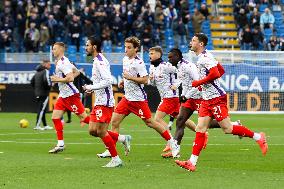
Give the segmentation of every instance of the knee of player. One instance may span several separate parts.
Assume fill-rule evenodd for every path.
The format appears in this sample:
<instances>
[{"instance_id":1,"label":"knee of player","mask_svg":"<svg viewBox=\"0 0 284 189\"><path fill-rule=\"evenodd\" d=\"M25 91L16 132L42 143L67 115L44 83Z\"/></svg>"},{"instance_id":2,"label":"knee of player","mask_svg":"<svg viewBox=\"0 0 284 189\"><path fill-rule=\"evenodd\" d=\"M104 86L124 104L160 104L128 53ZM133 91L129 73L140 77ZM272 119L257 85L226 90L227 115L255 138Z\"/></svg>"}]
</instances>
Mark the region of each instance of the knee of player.
<instances>
[{"instance_id":1,"label":"knee of player","mask_svg":"<svg viewBox=\"0 0 284 189\"><path fill-rule=\"evenodd\" d=\"M231 134L232 132L232 128L230 127L222 127L223 132L226 134Z\"/></svg>"},{"instance_id":2,"label":"knee of player","mask_svg":"<svg viewBox=\"0 0 284 189\"><path fill-rule=\"evenodd\" d=\"M98 137L98 135L97 130L93 129L89 129L89 133L91 136Z\"/></svg>"}]
</instances>

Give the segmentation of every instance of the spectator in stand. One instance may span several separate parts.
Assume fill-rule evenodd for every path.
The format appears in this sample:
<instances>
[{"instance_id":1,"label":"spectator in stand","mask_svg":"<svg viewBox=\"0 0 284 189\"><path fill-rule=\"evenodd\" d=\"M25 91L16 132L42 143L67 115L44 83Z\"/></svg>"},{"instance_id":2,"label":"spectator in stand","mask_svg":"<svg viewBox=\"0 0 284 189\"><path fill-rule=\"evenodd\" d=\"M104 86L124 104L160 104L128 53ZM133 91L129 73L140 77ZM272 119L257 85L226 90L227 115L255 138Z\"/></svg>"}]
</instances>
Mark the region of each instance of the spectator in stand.
<instances>
[{"instance_id":1,"label":"spectator in stand","mask_svg":"<svg viewBox=\"0 0 284 189\"><path fill-rule=\"evenodd\" d=\"M37 52L38 50L38 43L40 38L40 34L38 29L36 27L36 23L32 22L31 21L30 26L27 30L26 28L24 40L24 45L26 49L26 52Z\"/></svg>"},{"instance_id":2,"label":"spectator in stand","mask_svg":"<svg viewBox=\"0 0 284 189\"><path fill-rule=\"evenodd\" d=\"M257 9L258 8L254 8L252 15L251 14L249 24L251 28L259 27L260 25L260 15Z\"/></svg>"},{"instance_id":3,"label":"spectator in stand","mask_svg":"<svg viewBox=\"0 0 284 189\"><path fill-rule=\"evenodd\" d=\"M240 30L244 28L244 27L248 25L248 21L247 16L244 9L240 9L239 14L238 14L236 19L238 30Z\"/></svg>"},{"instance_id":4,"label":"spectator in stand","mask_svg":"<svg viewBox=\"0 0 284 189\"><path fill-rule=\"evenodd\" d=\"M23 52L23 42L25 31L26 19L22 14L18 13L16 18L15 25L14 37L16 48L15 50L19 52Z\"/></svg>"},{"instance_id":5,"label":"spectator in stand","mask_svg":"<svg viewBox=\"0 0 284 189\"><path fill-rule=\"evenodd\" d=\"M154 23L154 14L151 10L151 8L149 4L146 4L145 9L143 15L143 19L146 25L153 25Z\"/></svg>"},{"instance_id":6,"label":"spectator in stand","mask_svg":"<svg viewBox=\"0 0 284 189\"><path fill-rule=\"evenodd\" d=\"M259 27L255 27L252 34L253 38L252 47L253 45L253 50L263 50L263 42L264 38L262 32L261 32Z\"/></svg>"},{"instance_id":7,"label":"spectator in stand","mask_svg":"<svg viewBox=\"0 0 284 189\"><path fill-rule=\"evenodd\" d=\"M164 17L162 5L160 1L158 1L157 0L154 14L155 26L157 28L158 28L162 29L164 21Z\"/></svg>"},{"instance_id":8,"label":"spectator in stand","mask_svg":"<svg viewBox=\"0 0 284 189\"><path fill-rule=\"evenodd\" d=\"M43 22L40 27L40 32L39 30L40 34L39 45L39 50L42 52L46 52L50 36L49 35L49 31L47 27Z\"/></svg>"},{"instance_id":9,"label":"spectator in stand","mask_svg":"<svg viewBox=\"0 0 284 189\"><path fill-rule=\"evenodd\" d=\"M186 40L187 34L186 27L182 20L183 19L180 19L177 26L177 32L180 38L179 43L179 45L186 44Z\"/></svg>"},{"instance_id":10,"label":"spectator in stand","mask_svg":"<svg viewBox=\"0 0 284 189\"><path fill-rule=\"evenodd\" d=\"M142 17L141 15L137 18L138 19L134 21L133 26L134 33L136 37L140 38L141 34L142 35L144 28L144 22Z\"/></svg>"},{"instance_id":11,"label":"spectator in stand","mask_svg":"<svg viewBox=\"0 0 284 189\"><path fill-rule=\"evenodd\" d=\"M146 26L143 33L142 32L141 40L142 38L142 43L144 47L144 51L148 51L149 48L153 46L152 43L152 33L151 29L152 30L151 26Z\"/></svg>"},{"instance_id":12,"label":"spectator in stand","mask_svg":"<svg viewBox=\"0 0 284 189\"><path fill-rule=\"evenodd\" d=\"M69 23L68 31L69 29L69 34L68 34L71 38L71 45L75 45L77 49L77 52L79 52L80 44L80 39L82 31L80 20L80 17L76 15L73 15L72 21L73 22Z\"/></svg>"},{"instance_id":13,"label":"spectator in stand","mask_svg":"<svg viewBox=\"0 0 284 189\"><path fill-rule=\"evenodd\" d=\"M279 39L274 35L275 36L271 36L269 42L268 40L267 47L268 51L279 51L279 47L280 43Z\"/></svg>"},{"instance_id":14,"label":"spectator in stand","mask_svg":"<svg viewBox=\"0 0 284 189\"><path fill-rule=\"evenodd\" d=\"M182 21L185 25L186 24L188 23L190 19L189 6L188 1L186 0L182 0L179 2L180 6L180 12L179 14L182 19Z\"/></svg>"},{"instance_id":15,"label":"spectator in stand","mask_svg":"<svg viewBox=\"0 0 284 189\"><path fill-rule=\"evenodd\" d=\"M212 0L211 11L212 9L212 15L214 18L218 18L219 14L219 7L218 6L219 0Z\"/></svg>"},{"instance_id":16,"label":"spectator in stand","mask_svg":"<svg viewBox=\"0 0 284 189\"><path fill-rule=\"evenodd\" d=\"M177 12L173 5L172 4L168 4L170 5L164 10L164 14L166 21L166 28L171 28L172 30L175 21L178 17Z\"/></svg>"},{"instance_id":17,"label":"spectator in stand","mask_svg":"<svg viewBox=\"0 0 284 189\"><path fill-rule=\"evenodd\" d=\"M246 25L245 29L240 32L241 49L242 50L251 50L252 43L253 41L253 37L249 27L247 26Z\"/></svg>"},{"instance_id":18,"label":"spectator in stand","mask_svg":"<svg viewBox=\"0 0 284 189\"><path fill-rule=\"evenodd\" d=\"M88 38L88 37L92 36L96 33L96 29L94 25L92 23L91 18L87 18L84 20L83 31L84 36Z\"/></svg>"},{"instance_id":19,"label":"spectator in stand","mask_svg":"<svg viewBox=\"0 0 284 189\"><path fill-rule=\"evenodd\" d=\"M207 7L206 4L203 3L201 6L201 8L199 10L200 12L205 18L207 21L209 14L210 16L209 11Z\"/></svg>"},{"instance_id":20,"label":"spectator in stand","mask_svg":"<svg viewBox=\"0 0 284 189\"><path fill-rule=\"evenodd\" d=\"M272 31L273 29L273 25L275 21L275 19L273 15L273 13L272 15L269 8L266 8L264 13L261 15L260 20L260 27L262 32L265 30L263 29L270 28Z\"/></svg>"},{"instance_id":21,"label":"spectator in stand","mask_svg":"<svg viewBox=\"0 0 284 189\"><path fill-rule=\"evenodd\" d=\"M282 37L281 36L280 41L279 50L282 51L284 51L284 38Z\"/></svg>"},{"instance_id":22,"label":"spectator in stand","mask_svg":"<svg viewBox=\"0 0 284 189\"><path fill-rule=\"evenodd\" d=\"M113 33L112 32L110 28L106 23L103 28L101 37L102 37L103 46L107 46L106 45L110 46L112 45L112 41L111 41Z\"/></svg>"},{"instance_id":23,"label":"spectator in stand","mask_svg":"<svg viewBox=\"0 0 284 189\"><path fill-rule=\"evenodd\" d=\"M201 27L202 23L205 19L205 17L200 13L198 9L195 8L194 10L194 14L191 19L192 19L192 24L194 29L194 33L200 33L201 31Z\"/></svg>"},{"instance_id":24,"label":"spectator in stand","mask_svg":"<svg viewBox=\"0 0 284 189\"><path fill-rule=\"evenodd\" d=\"M11 45L12 39L11 30L5 31L6 30L2 30L0 33L0 52L4 50L8 52L11 52Z\"/></svg>"},{"instance_id":25,"label":"spectator in stand","mask_svg":"<svg viewBox=\"0 0 284 189\"><path fill-rule=\"evenodd\" d=\"M55 41L55 40L57 33L58 22L55 20L53 15L51 13L48 17L47 26L49 28L49 32L51 41L50 41L52 45Z\"/></svg>"}]
</instances>

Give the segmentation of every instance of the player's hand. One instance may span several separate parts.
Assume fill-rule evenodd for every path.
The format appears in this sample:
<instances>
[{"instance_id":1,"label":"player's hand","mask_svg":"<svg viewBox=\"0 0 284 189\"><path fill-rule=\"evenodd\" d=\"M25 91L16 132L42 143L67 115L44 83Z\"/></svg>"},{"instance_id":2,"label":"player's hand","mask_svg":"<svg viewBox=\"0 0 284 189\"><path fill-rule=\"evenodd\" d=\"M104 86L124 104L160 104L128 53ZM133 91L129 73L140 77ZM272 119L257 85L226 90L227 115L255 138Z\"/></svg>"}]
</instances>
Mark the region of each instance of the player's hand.
<instances>
[{"instance_id":1,"label":"player's hand","mask_svg":"<svg viewBox=\"0 0 284 189\"><path fill-rule=\"evenodd\" d=\"M132 76L130 76L127 72L123 72L122 77L126 79L131 80Z\"/></svg>"},{"instance_id":2,"label":"player's hand","mask_svg":"<svg viewBox=\"0 0 284 189\"><path fill-rule=\"evenodd\" d=\"M87 93L89 94L93 92L92 88L91 90L91 85L84 85L83 87L82 85L83 90Z\"/></svg>"},{"instance_id":3,"label":"player's hand","mask_svg":"<svg viewBox=\"0 0 284 189\"><path fill-rule=\"evenodd\" d=\"M51 81L53 82L57 82L59 78L59 77L55 75L51 75L53 76L50 76Z\"/></svg>"},{"instance_id":4,"label":"player's hand","mask_svg":"<svg viewBox=\"0 0 284 189\"><path fill-rule=\"evenodd\" d=\"M177 90L177 87L175 85L171 85L173 86L170 86L171 90Z\"/></svg>"},{"instance_id":5,"label":"player's hand","mask_svg":"<svg viewBox=\"0 0 284 189\"><path fill-rule=\"evenodd\" d=\"M201 85L201 84L200 80L196 80L192 82L192 87L197 87Z\"/></svg>"},{"instance_id":6,"label":"player's hand","mask_svg":"<svg viewBox=\"0 0 284 189\"><path fill-rule=\"evenodd\" d=\"M119 82L121 83L118 84L118 86L120 89L124 88L124 81L123 80Z\"/></svg>"},{"instance_id":7,"label":"player's hand","mask_svg":"<svg viewBox=\"0 0 284 189\"><path fill-rule=\"evenodd\" d=\"M179 100L180 100L181 103L183 103L187 101L186 97L184 96L180 96Z\"/></svg>"},{"instance_id":8,"label":"player's hand","mask_svg":"<svg viewBox=\"0 0 284 189\"><path fill-rule=\"evenodd\" d=\"M153 80L154 78L153 74L150 74L149 76L149 80Z\"/></svg>"}]
</instances>

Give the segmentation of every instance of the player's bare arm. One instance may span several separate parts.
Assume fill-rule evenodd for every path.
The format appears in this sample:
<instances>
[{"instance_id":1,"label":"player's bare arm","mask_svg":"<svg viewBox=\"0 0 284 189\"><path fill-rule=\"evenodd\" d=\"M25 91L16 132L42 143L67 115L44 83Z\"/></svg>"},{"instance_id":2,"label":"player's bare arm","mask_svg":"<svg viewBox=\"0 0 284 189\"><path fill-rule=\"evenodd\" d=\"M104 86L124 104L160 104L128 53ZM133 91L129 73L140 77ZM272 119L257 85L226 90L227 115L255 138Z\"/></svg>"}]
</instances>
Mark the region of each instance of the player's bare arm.
<instances>
[{"instance_id":1,"label":"player's bare arm","mask_svg":"<svg viewBox=\"0 0 284 189\"><path fill-rule=\"evenodd\" d=\"M125 81L121 80L118 85L118 87L122 89L123 87L124 89L124 82Z\"/></svg>"},{"instance_id":2,"label":"player's bare arm","mask_svg":"<svg viewBox=\"0 0 284 189\"><path fill-rule=\"evenodd\" d=\"M139 84L146 84L144 85L148 84L148 76L140 77L135 77L130 75L126 72L123 73L123 78L133 81Z\"/></svg>"},{"instance_id":3,"label":"player's bare arm","mask_svg":"<svg viewBox=\"0 0 284 189\"><path fill-rule=\"evenodd\" d=\"M80 71L78 69L74 68L72 69L74 77L75 78L80 75Z\"/></svg>"},{"instance_id":4,"label":"player's bare arm","mask_svg":"<svg viewBox=\"0 0 284 189\"><path fill-rule=\"evenodd\" d=\"M73 82L74 81L74 77L73 72L72 73L68 73L64 78L59 77L55 75L51 76L51 81L53 82L57 82L66 83Z\"/></svg>"}]
</instances>

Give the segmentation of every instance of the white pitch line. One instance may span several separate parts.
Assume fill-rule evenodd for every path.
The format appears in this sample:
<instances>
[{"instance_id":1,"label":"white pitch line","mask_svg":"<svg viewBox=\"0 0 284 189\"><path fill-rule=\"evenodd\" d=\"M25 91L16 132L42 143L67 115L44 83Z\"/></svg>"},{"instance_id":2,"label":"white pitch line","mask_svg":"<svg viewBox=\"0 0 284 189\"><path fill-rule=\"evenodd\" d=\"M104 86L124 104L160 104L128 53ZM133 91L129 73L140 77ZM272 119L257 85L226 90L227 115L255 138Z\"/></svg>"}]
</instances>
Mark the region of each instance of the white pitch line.
<instances>
[{"instance_id":1,"label":"white pitch line","mask_svg":"<svg viewBox=\"0 0 284 189\"><path fill-rule=\"evenodd\" d=\"M9 143L26 144L52 144L55 142L46 142L36 141L38 142L32 141L0 141L0 143ZM68 142L67 145L71 144L72 145L101 145L104 143L92 142ZM256 144L231 144L225 143L227 144L208 144L206 145L213 146L253 146ZM164 144L155 143L133 143L130 145L135 146L164 146ZM284 146L284 144L269 144L269 146ZM188 146L192 146L192 144L183 144L181 145Z\"/></svg>"}]
</instances>

